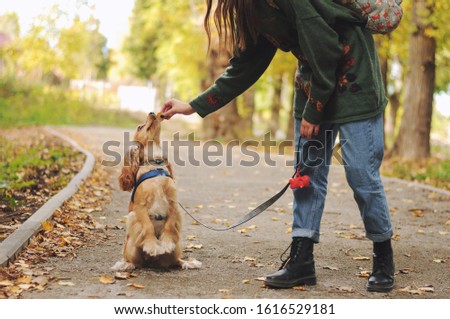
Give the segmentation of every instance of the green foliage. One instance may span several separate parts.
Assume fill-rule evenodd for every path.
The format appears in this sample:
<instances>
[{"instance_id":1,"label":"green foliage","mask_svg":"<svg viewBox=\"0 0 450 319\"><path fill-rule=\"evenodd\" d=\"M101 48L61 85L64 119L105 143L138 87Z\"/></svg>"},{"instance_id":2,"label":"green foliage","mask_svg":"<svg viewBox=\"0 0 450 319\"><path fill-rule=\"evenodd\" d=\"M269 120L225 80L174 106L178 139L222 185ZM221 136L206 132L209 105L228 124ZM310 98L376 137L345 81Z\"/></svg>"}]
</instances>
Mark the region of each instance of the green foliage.
<instances>
[{"instance_id":1,"label":"green foliage","mask_svg":"<svg viewBox=\"0 0 450 319\"><path fill-rule=\"evenodd\" d=\"M0 46L0 58L6 66L7 71L2 73L15 76L19 74L23 78L34 81L43 81L56 78L78 78L92 80L106 78L111 62L111 58L106 46L107 40L99 31L99 21L91 17L84 21L77 16L73 17L71 26L61 28L62 23L69 18L69 14L55 5L45 14L36 17L28 33L22 37L18 37L18 26L14 26L16 15L7 14L0 17L0 32L3 27L6 33L14 40L4 46Z\"/></svg>"},{"instance_id":2,"label":"green foliage","mask_svg":"<svg viewBox=\"0 0 450 319\"><path fill-rule=\"evenodd\" d=\"M61 31L58 44L59 53L64 61L61 65L61 70L66 78L95 79L99 78L100 73L103 73L101 77L106 77L105 68L108 64L109 57L106 48L107 39L99 31L99 21L91 17L86 21L82 21L78 18L75 18L71 26L67 28L63 28ZM103 71L101 67L103 65Z\"/></svg>"},{"instance_id":3,"label":"green foliage","mask_svg":"<svg viewBox=\"0 0 450 319\"><path fill-rule=\"evenodd\" d=\"M173 89L180 98L187 99L197 94L207 72L206 65L207 60L206 47L206 37L202 25L202 14L204 6L203 1L195 0L186 1L182 0L169 1L165 0L136 0L131 21L131 32L125 43L124 49L129 56L131 73L144 80L156 80L158 87L172 85Z\"/></svg>"}]
</instances>

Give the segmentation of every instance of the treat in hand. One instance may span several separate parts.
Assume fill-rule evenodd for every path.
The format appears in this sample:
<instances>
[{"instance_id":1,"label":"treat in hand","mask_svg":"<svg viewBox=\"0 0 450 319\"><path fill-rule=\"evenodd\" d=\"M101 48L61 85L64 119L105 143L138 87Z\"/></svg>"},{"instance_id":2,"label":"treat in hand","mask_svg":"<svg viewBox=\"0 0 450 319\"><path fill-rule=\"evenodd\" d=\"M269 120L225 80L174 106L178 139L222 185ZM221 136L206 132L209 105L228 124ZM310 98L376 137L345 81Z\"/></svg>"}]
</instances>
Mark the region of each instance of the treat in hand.
<instances>
[{"instance_id":1,"label":"treat in hand","mask_svg":"<svg viewBox=\"0 0 450 319\"><path fill-rule=\"evenodd\" d=\"M156 117L159 122L162 122L165 118L163 113L162 112L158 112L160 113L157 113Z\"/></svg>"}]
</instances>

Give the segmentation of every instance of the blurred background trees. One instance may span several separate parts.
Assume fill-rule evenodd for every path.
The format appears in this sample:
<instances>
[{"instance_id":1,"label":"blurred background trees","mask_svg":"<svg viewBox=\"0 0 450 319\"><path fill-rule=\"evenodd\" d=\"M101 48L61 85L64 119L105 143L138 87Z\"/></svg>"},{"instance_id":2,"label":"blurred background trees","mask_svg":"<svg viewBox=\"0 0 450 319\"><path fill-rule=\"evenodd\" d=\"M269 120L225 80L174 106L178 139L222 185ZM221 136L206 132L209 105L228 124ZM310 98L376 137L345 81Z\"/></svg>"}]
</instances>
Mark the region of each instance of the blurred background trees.
<instances>
[{"instance_id":1,"label":"blurred background trees","mask_svg":"<svg viewBox=\"0 0 450 319\"><path fill-rule=\"evenodd\" d=\"M156 93L156 110L167 99L172 97L187 101L209 86L226 67L230 56L229 52L221 52L217 44L213 42L210 54L206 54L207 46L203 23L205 4L203 0L135 0L129 21L129 30L121 48L109 49L107 39L100 31L100 21L93 15L80 15L62 10L57 4L36 18L32 26L25 34L20 28L17 13L8 13L0 16L0 93L5 97L8 92L13 95L15 89L7 90L8 85L21 87L16 82L62 89L68 88L71 80L100 81L114 93L122 83L152 87ZM385 114L386 147L390 155L413 159L426 158L443 149L448 156L450 111L445 115L437 111L434 106L437 94L448 91L450 80L450 25L447 20L450 9L450 0L405 0L402 5L405 13L401 26L389 35L376 36L389 104ZM263 135L267 131L279 139L292 138L293 127L292 112L293 79L297 61L290 53L278 52L272 64L260 80L247 92L219 111L207 117L201 124L204 138L227 140ZM77 0L77 6L88 12L95 4L94 0ZM102 98L93 104L117 108L116 100Z\"/></svg>"}]
</instances>

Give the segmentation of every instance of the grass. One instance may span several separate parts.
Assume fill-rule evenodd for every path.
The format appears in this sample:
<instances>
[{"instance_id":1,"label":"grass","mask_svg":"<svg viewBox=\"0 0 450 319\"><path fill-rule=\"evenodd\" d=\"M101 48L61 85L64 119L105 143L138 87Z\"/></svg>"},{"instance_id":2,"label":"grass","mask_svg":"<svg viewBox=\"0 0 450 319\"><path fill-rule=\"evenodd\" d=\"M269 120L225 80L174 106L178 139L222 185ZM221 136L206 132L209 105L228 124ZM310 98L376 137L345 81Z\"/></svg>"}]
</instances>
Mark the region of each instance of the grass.
<instances>
[{"instance_id":1,"label":"grass","mask_svg":"<svg viewBox=\"0 0 450 319\"><path fill-rule=\"evenodd\" d=\"M420 161L407 161L396 158L390 158L383 162L381 173L386 176L395 177L406 180L415 181L432 186L446 190L450 190L450 160L446 159L432 158Z\"/></svg>"},{"instance_id":2,"label":"grass","mask_svg":"<svg viewBox=\"0 0 450 319\"><path fill-rule=\"evenodd\" d=\"M16 81L10 80L0 79L0 127L5 128L41 125L100 125L126 127L134 127L137 122L129 112L93 106L93 103L81 98L78 92L69 91L61 87L38 84L29 85L17 83Z\"/></svg>"},{"instance_id":3,"label":"grass","mask_svg":"<svg viewBox=\"0 0 450 319\"><path fill-rule=\"evenodd\" d=\"M12 143L11 134L14 136L17 132L16 133L6 132L2 132L3 136L0 136L1 150L0 179L0 203L4 211L15 211L19 206L24 205L33 194L38 193L50 195L65 186L82 165L84 156L75 150L62 144L59 140L44 135L39 132L27 133L31 136L24 136L23 132L19 135L25 140Z\"/></svg>"}]
</instances>

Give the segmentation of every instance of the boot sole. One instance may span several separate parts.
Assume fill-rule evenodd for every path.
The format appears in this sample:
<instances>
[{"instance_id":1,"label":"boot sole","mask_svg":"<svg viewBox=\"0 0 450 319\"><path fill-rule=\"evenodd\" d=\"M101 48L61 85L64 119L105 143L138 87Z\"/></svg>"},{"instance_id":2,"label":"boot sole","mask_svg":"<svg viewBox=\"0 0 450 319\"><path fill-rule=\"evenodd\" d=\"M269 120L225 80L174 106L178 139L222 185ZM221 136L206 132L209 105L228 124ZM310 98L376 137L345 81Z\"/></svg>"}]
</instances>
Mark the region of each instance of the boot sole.
<instances>
[{"instance_id":1,"label":"boot sole","mask_svg":"<svg viewBox=\"0 0 450 319\"><path fill-rule=\"evenodd\" d=\"M316 277L315 276L313 277L308 277L302 278L292 282L286 282L268 281L264 281L265 285L271 288L292 288L296 286L308 285L313 286L311 285L316 285L317 281Z\"/></svg>"},{"instance_id":2,"label":"boot sole","mask_svg":"<svg viewBox=\"0 0 450 319\"><path fill-rule=\"evenodd\" d=\"M367 285L366 287L368 292L389 292L393 290L394 286L395 285L389 286L371 286Z\"/></svg>"}]
</instances>

